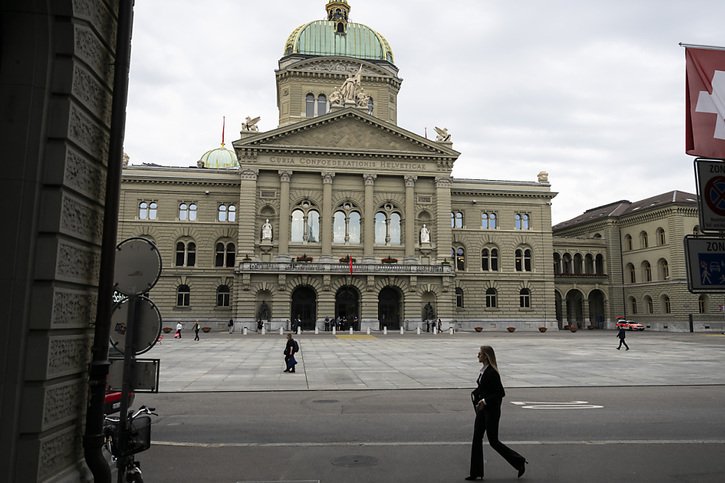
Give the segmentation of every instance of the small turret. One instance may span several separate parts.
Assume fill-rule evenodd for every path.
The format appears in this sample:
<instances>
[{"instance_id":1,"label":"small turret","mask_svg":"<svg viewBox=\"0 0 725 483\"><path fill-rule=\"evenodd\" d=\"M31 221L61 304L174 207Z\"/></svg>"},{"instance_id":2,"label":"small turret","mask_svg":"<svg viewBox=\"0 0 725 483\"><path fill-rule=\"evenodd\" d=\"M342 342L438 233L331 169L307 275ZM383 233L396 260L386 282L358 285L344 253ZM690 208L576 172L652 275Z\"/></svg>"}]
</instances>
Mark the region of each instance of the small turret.
<instances>
[{"instance_id":1,"label":"small turret","mask_svg":"<svg viewBox=\"0 0 725 483\"><path fill-rule=\"evenodd\" d=\"M349 17L350 7L347 0L329 0L326 6L328 16L327 20L335 22L335 32L339 34L345 34L347 31L347 26Z\"/></svg>"}]
</instances>

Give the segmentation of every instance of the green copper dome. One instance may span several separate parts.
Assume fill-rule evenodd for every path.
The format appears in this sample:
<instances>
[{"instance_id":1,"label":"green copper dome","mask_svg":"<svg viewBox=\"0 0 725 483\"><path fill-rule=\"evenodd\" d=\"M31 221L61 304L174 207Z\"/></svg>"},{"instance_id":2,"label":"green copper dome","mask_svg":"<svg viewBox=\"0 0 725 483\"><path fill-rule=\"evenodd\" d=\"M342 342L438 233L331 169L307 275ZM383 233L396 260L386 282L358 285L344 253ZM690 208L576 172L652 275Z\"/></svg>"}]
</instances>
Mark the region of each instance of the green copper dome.
<instances>
[{"instance_id":1,"label":"green copper dome","mask_svg":"<svg viewBox=\"0 0 725 483\"><path fill-rule=\"evenodd\" d=\"M387 40L379 33L365 25L348 21L348 15L350 8L346 1L332 0L327 3L328 20L320 20L303 24L292 32L286 41L284 55L297 54L319 56L343 56L369 60L381 60L393 63L394 59L393 52Z\"/></svg>"},{"instance_id":2,"label":"green copper dome","mask_svg":"<svg viewBox=\"0 0 725 483\"><path fill-rule=\"evenodd\" d=\"M235 152L225 148L223 143L221 147L208 151L202 155L198 163L200 167L212 169L237 168L239 166Z\"/></svg>"}]
</instances>

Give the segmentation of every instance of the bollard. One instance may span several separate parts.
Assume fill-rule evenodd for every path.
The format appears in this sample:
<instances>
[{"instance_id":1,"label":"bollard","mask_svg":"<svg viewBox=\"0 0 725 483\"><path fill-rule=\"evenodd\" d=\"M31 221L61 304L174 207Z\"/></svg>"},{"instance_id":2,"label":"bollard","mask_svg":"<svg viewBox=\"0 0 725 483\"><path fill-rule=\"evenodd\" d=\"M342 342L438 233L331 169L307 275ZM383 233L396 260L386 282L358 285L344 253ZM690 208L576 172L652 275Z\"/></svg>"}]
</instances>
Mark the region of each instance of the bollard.
<instances>
[{"instance_id":1,"label":"bollard","mask_svg":"<svg viewBox=\"0 0 725 483\"><path fill-rule=\"evenodd\" d=\"M261 332L262 335L266 335L266 327L263 326Z\"/></svg>"},{"instance_id":2,"label":"bollard","mask_svg":"<svg viewBox=\"0 0 725 483\"><path fill-rule=\"evenodd\" d=\"M333 327L332 330L332 334L333 336L336 335L336 327Z\"/></svg>"},{"instance_id":3,"label":"bollard","mask_svg":"<svg viewBox=\"0 0 725 483\"><path fill-rule=\"evenodd\" d=\"M433 334L436 335L437 333L437 328L435 325L433 328Z\"/></svg>"},{"instance_id":4,"label":"bollard","mask_svg":"<svg viewBox=\"0 0 725 483\"><path fill-rule=\"evenodd\" d=\"M383 330L384 335L387 335L388 332L387 327L388 326L384 326L384 332Z\"/></svg>"},{"instance_id":5,"label":"bollard","mask_svg":"<svg viewBox=\"0 0 725 483\"><path fill-rule=\"evenodd\" d=\"M315 335L318 335L319 333L319 328L317 327L315 327Z\"/></svg>"},{"instance_id":6,"label":"bollard","mask_svg":"<svg viewBox=\"0 0 725 483\"><path fill-rule=\"evenodd\" d=\"M248 335L248 329L245 325L245 327L243 327L243 331L242 331L244 336Z\"/></svg>"},{"instance_id":7,"label":"bollard","mask_svg":"<svg viewBox=\"0 0 725 483\"><path fill-rule=\"evenodd\" d=\"M419 327L418 326L416 331L417 335L420 335L421 333L421 328Z\"/></svg>"},{"instance_id":8,"label":"bollard","mask_svg":"<svg viewBox=\"0 0 725 483\"><path fill-rule=\"evenodd\" d=\"M279 332L280 335L283 335L284 334L283 327L280 327Z\"/></svg>"},{"instance_id":9,"label":"bollard","mask_svg":"<svg viewBox=\"0 0 725 483\"><path fill-rule=\"evenodd\" d=\"M297 334L300 335L301 333L301 329L302 331L301 327L298 326L297 329Z\"/></svg>"},{"instance_id":10,"label":"bollard","mask_svg":"<svg viewBox=\"0 0 725 483\"><path fill-rule=\"evenodd\" d=\"M400 329L400 334L403 335L404 335L404 329L402 326Z\"/></svg>"},{"instance_id":11,"label":"bollard","mask_svg":"<svg viewBox=\"0 0 725 483\"><path fill-rule=\"evenodd\" d=\"M367 335L370 335L371 333L371 329L368 327L366 331Z\"/></svg>"},{"instance_id":12,"label":"bollard","mask_svg":"<svg viewBox=\"0 0 725 483\"><path fill-rule=\"evenodd\" d=\"M353 335L353 329L351 326L349 329L349 335Z\"/></svg>"},{"instance_id":13,"label":"bollard","mask_svg":"<svg viewBox=\"0 0 725 483\"><path fill-rule=\"evenodd\" d=\"M452 327L450 327L449 330L450 335L453 335L454 333L454 328Z\"/></svg>"}]
</instances>

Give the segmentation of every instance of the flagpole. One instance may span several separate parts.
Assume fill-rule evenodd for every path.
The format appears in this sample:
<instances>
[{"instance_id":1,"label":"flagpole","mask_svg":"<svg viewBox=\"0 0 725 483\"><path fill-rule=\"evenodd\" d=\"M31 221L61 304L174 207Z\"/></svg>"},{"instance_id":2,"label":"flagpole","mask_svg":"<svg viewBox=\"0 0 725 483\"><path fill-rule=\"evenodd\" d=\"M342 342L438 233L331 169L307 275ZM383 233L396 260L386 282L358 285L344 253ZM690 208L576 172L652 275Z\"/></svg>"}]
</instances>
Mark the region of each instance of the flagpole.
<instances>
[{"instance_id":1,"label":"flagpole","mask_svg":"<svg viewBox=\"0 0 725 483\"><path fill-rule=\"evenodd\" d=\"M694 48L708 50L716 50L725 51L725 47L713 46L699 45L691 44L687 44L680 42L679 45L680 46L684 48Z\"/></svg>"}]
</instances>

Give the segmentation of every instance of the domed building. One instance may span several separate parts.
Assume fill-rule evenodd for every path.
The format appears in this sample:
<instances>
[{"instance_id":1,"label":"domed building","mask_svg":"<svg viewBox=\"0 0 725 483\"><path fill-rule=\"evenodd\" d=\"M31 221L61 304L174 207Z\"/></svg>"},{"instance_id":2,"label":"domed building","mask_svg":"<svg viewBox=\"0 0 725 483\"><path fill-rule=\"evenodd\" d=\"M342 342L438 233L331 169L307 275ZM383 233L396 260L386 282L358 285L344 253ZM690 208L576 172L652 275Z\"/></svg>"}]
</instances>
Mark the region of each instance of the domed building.
<instances>
[{"instance_id":1,"label":"domed building","mask_svg":"<svg viewBox=\"0 0 725 483\"><path fill-rule=\"evenodd\" d=\"M533 181L496 181L452 178L452 170L459 155L447 130L436 128L436 140L397 126L397 99L402 84L391 45L384 36L369 26L353 22L347 0L330 0L325 3L325 17L297 26L287 35L276 72L278 128L259 132L257 118L247 117L233 146L235 159L223 148L207 152L196 168L129 166L124 171L120 239L139 235L156 241L164 261L164 273L150 294L161 310L165 324L196 320L224 328L231 318L238 328L256 329L259 324L271 330L296 328L325 330L336 319L345 330L426 329L428 320L441 319L443 329L468 330L478 326L502 330L511 325L525 329L556 325L550 203L554 196L546 173L532 174ZM148 216L150 203L155 205L154 220Z\"/></svg>"}]
</instances>

